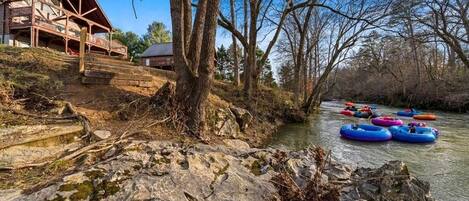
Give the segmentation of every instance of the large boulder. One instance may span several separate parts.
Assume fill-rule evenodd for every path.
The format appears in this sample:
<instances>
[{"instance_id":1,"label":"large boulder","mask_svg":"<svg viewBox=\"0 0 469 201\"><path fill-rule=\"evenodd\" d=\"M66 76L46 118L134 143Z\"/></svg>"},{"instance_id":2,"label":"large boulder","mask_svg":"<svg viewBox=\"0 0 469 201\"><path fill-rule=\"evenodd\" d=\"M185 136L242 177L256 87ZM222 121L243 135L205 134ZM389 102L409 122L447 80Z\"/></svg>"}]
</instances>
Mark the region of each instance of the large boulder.
<instances>
[{"instance_id":1,"label":"large boulder","mask_svg":"<svg viewBox=\"0 0 469 201\"><path fill-rule=\"evenodd\" d=\"M359 168L354 171L350 179L351 183L343 188L344 189L343 193L342 200L379 200L398 201L402 200L423 201L434 200L430 194L430 186L428 182L420 180L410 175L406 165L400 161L392 161L377 169L365 168Z\"/></svg>"},{"instance_id":2,"label":"large boulder","mask_svg":"<svg viewBox=\"0 0 469 201\"><path fill-rule=\"evenodd\" d=\"M209 112L209 115L207 119L209 130L210 128L211 132L218 136L226 137L231 138L239 138L240 136L240 128L238 123L237 123L235 115L228 109L223 109L219 108Z\"/></svg>"}]
</instances>

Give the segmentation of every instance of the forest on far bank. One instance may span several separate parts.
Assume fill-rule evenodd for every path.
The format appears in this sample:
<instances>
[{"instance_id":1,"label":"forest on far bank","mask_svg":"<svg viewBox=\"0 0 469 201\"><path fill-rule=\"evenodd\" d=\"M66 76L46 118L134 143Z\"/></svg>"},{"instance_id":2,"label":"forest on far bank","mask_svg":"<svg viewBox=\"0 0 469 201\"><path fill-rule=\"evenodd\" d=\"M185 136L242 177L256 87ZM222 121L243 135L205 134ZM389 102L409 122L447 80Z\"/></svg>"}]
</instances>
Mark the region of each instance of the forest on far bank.
<instances>
[{"instance_id":1,"label":"forest on far bank","mask_svg":"<svg viewBox=\"0 0 469 201\"><path fill-rule=\"evenodd\" d=\"M414 0L410 1L398 0L396 1L351 1L347 3L337 3L314 1L319 5L297 9L286 16L270 57L278 68L273 70L269 59L261 70L259 82L270 87L276 87L293 93L295 102L300 105L304 104L313 91L319 97L318 101L325 99L343 99L372 102L397 106L447 110L458 112L469 111L469 83L465 80L469 75L469 64L468 60L469 50L469 0ZM228 47L220 47L217 51L217 66L215 78L234 81L234 59L233 44ZM241 44L236 55L242 60L246 58ZM257 48L258 62L264 53L261 49ZM239 68L242 75L246 62L240 62ZM234 1L235 6L242 6L243 1ZM272 23L272 20L267 18L266 23ZM237 19L246 24L243 18ZM275 79L271 76L276 71ZM270 7L276 8L275 4Z\"/></svg>"}]
</instances>

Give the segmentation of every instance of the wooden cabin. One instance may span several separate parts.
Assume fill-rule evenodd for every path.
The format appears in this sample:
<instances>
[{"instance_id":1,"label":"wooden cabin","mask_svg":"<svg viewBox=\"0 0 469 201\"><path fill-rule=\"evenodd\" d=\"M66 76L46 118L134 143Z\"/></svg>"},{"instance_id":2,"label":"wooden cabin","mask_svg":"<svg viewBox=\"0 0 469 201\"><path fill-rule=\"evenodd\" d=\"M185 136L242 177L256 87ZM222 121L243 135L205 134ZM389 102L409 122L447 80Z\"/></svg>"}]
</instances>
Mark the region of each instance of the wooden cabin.
<instances>
[{"instance_id":1,"label":"wooden cabin","mask_svg":"<svg viewBox=\"0 0 469 201\"><path fill-rule=\"evenodd\" d=\"M140 61L141 65L151 67L167 70L173 70L173 46L171 42L167 43L163 43L155 44L151 46L147 49L144 52L140 57Z\"/></svg>"},{"instance_id":2,"label":"wooden cabin","mask_svg":"<svg viewBox=\"0 0 469 201\"><path fill-rule=\"evenodd\" d=\"M0 0L0 42L11 46L26 47L45 47L65 52L69 54L74 55L78 53L80 40L80 32L82 28L86 28L87 34L86 47L88 52L99 53L114 56L127 56L127 47L117 41L112 39L112 34L113 28L109 20L96 0Z\"/></svg>"}]
</instances>

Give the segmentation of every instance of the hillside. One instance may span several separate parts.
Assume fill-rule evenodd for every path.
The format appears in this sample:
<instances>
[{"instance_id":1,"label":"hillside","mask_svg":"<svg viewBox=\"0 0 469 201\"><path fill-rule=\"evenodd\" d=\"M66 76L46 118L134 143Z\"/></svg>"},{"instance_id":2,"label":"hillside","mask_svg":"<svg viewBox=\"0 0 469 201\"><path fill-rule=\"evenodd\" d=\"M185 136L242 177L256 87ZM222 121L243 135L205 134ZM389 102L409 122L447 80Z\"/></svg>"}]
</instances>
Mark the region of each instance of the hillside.
<instances>
[{"instance_id":1,"label":"hillside","mask_svg":"<svg viewBox=\"0 0 469 201\"><path fill-rule=\"evenodd\" d=\"M165 114L153 112L162 108L151 108L150 100L157 90L168 81L173 82L171 74L161 73L157 70L147 69L154 80L152 86L147 88L126 86L98 85L81 85L76 58L66 56L60 53L44 49L22 49L10 47L0 47L0 85L2 105L38 114L50 114L59 106L60 102L70 102L79 113L87 117L91 123L92 130L108 130L112 133L118 134L130 129L136 129L137 124L144 125L165 118ZM250 103L251 108L257 108L252 112L254 117L253 124L244 132L242 137L256 145L260 145L263 138L267 137L266 132L272 130L273 126L282 123L284 114L290 107L287 95L273 89L263 88L256 99ZM209 118L216 115L216 110L226 109L232 106L238 107L243 109L248 107L242 99L240 90L227 83L217 81L209 99ZM162 138L187 137L176 133L170 125L157 125L150 129L151 137ZM4 127L30 123L15 121L16 117L11 119L2 119L0 124ZM214 138L213 143L219 139L212 133L207 131L208 137ZM261 133L265 136L259 136L255 133ZM159 132L161 129L169 132Z\"/></svg>"}]
</instances>

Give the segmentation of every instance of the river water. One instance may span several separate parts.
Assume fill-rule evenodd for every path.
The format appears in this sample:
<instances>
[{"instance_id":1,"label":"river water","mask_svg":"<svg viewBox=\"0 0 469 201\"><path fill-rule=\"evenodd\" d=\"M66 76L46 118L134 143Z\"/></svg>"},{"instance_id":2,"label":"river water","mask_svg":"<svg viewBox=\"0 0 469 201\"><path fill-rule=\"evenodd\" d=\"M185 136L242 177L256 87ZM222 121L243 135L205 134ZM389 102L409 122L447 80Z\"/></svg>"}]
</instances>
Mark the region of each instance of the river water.
<instances>
[{"instance_id":1,"label":"river water","mask_svg":"<svg viewBox=\"0 0 469 201\"><path fill-rule=\"evenodd\" d=\"M381 143L369 143L347 140L340 137L339 131L341 126L348 123L370 123L369 120L349 117L339 114L343 107L343 102L324 102L321 107L321 112L312 116L309 124L290 124L280 128L278 133L269 141L269 146L278 148L283 147L294 149L300 149L305 148L313 144L321 146L327 150L331 150L336 159L354 166L369 167L378 167L391 160L402 160L409 166L411 173L425 180L430 182L432 194L437 200L469 200L469 114L462 114L448 113L436 111L424 111L434 113L440 118L436 121L426 122L428 126L434 127L440 130L440 136L436 142L431 144L412 144L393 141ZM391 114L403 109L376 105L378 112L385 114ZM413 119L403 117L404 123L410 123Z\"/></svg>"}]
</instances>

